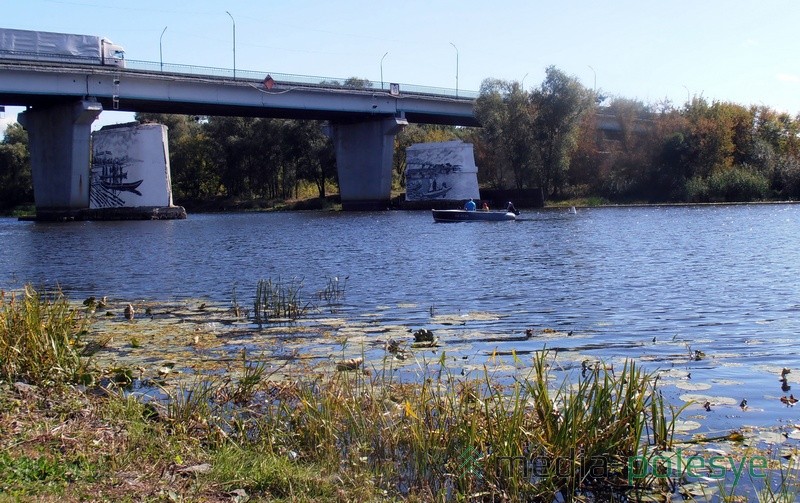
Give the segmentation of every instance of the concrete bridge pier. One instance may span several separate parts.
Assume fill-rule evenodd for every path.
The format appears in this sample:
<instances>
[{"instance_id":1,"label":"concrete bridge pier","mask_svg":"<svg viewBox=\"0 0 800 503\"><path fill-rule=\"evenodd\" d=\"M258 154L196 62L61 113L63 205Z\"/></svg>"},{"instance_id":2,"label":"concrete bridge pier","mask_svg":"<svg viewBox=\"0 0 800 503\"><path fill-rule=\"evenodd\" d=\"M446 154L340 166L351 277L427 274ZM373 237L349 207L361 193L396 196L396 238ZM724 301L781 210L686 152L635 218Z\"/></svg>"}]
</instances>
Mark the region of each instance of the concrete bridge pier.
<instances>
[{"instance_id":1,"label":"concrete bridge pier","mask_svg":"<svg viewBox=\"0 0 800 503\"><path fill-rule=\"evenodd\" d=\"M344 210L382 210L387 209L391 196L392 168L395 135L408 123L404 117L382 117L370 121L355 123L346 123L333 124L329 131L334 143L335 149L342 206Z\"/></svg>"},{"instance_id":2,"label":"concrete bridge pier","mask_svg":"<svg viewBox=\"0 0 800 503\"><path fill-rule=\"evenodd\" d=\"M77 102L53 105L49 107L29 109L19 115L19 122L29 133L29 148L37 218L45 217L49 213L60 213L89 208L90 172L90 149L91 125L102 111L102 105L96 101L82 100Z\"/></svg>"}]
</instances>

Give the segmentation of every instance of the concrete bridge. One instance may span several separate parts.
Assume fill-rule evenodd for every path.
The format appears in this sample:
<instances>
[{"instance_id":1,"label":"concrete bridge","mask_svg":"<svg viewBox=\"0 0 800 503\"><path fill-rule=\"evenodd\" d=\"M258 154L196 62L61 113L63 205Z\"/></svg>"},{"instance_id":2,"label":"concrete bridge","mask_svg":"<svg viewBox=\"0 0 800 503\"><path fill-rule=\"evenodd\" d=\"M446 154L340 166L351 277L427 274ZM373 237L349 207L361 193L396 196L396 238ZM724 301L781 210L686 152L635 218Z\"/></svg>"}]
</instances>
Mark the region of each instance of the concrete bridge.
<instances>
[{"instance_id":1,"label":"concrete bridge","mask_svg":"<svg viewBox=\"0 0 800 503\"><path fill-rule=\"evenodd\" d=\"M356 87L324 78L225 70L127 60L125 67L0 60L0 104L28 107L19 120L29 133L34 189L37 209L58 211L87 208L89 203L88 171L91 124L103 110L201 115L239 116L326 120L335 146L342 202L345 209L385 208L390 197L394 136L408 123L478 126L472 111L477 93L361 80Z\"/></svg>"}]
</instances>

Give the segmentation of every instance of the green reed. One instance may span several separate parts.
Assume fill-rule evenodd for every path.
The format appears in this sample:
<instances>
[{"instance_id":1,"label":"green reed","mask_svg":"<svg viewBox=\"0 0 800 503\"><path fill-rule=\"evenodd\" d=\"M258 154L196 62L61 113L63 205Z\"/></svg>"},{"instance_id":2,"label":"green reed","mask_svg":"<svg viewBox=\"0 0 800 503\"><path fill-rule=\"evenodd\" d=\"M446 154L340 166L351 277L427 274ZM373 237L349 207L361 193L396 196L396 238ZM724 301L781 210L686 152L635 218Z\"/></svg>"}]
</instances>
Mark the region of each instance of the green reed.
<instances>
[{"instance_id":1,"label":"green reed","mask_svg":"<svg viewBox=\"0 0 800 503\"><path fill-rule=\"evenodd\" d=\"M82 338L88 325L87 319L71 306L61 291L50 294L40 292L27 284L21 294L0 292L0 374L4 380L23 380L31 384L41 385L85 381L88 375L88 360L82 357Z\"/></svg>"},{"instance_id":2,"label":"green reed","mask_svg":"<svg viewBox=\"0 0 800 503\"><path fill-rule=\"evenodd\" d=\"M309 303L304 303L301 297L302 281L293 279L287 284L278 279L275 283L270 279L266 280L259 280L256 290L256 295L254 303L254 314L256 323L261 324L271 321L284 319L295 320L303 316L309 308Z\"/></svg>"},{"instance_id":3,"label":"green reed","mask_svg":"<svg viewBox=\"0 0 800 503\"><path fill-rule=\"evenodd\" d=\"M317 297L321 300L331 303L340 301L345 297L347 283L349 276L342 280L337 276L327 278L327 283L324 289L318 292L317 293Z\"/></svg>"},{"instance_id":4,"label":"green reed","mask_svg":"<svg viewBox=\"0 0 800 503\"><path fill-rule=\"evenodd\" d=\"M551 359L546 351L535 354L531 375L501 387L488 367L479 380L453 375L446 367L444 354L433 365L439 370L434 378L423 378L413 383L397 383L385 369L373 375L353 372L338 372L329 377L283 385L269 394L266 408L251 421L247 438L275 453L292 453L300 459L325 466L340 466L349 476L366 475L393 493L426 495L438 499L482 493L501 498L531 498L544 501L604 497L614 491L624 495L628 459L655 447L651 432L674 419L660 416L664 409L654 387L655 378L627 362L617 376L610 370L597 368L583 374L576 383L563 382L559 388L551 389ZM533 455L549 463L534 476L524 471L520 457L529 463ZM589 470L588 461L602 459L608 469L601 473ZM657 447L669 447L670 438ZM423 363L426 376L431 364Z\"/></svg>"}]
</instances>

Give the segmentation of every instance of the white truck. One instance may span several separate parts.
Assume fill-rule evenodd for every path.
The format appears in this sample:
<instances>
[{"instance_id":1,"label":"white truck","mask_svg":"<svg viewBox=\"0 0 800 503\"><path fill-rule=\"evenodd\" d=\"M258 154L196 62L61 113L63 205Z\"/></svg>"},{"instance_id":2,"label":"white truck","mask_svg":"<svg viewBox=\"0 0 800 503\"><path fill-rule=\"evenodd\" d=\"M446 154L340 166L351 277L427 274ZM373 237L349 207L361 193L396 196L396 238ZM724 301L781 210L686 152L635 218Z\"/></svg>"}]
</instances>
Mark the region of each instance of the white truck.
<instances>
[{"instance_id":1,"label":"white truck","mask_svg":"<svg viewBox=\"0 0 800 503\"><path fill-rule=\"evenodd\" d=\"M108 40L97 36L23 30L0 28L0 60L6 59L56 62L76 64L106 65L120 67L125 67L124 49Z\"/></svg>"}]
</instances>

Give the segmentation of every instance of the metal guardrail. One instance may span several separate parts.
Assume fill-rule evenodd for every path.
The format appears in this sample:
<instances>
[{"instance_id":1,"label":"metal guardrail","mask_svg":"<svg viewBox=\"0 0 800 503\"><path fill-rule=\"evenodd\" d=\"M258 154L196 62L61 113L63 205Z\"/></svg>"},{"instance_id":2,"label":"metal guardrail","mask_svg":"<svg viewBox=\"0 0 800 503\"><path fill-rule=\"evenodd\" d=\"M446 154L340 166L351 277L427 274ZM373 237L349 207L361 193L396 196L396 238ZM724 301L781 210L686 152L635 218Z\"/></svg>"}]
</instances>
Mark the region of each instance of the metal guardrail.
<instances>
[{"instance_id":1,"label":"metal guardrail","mask_svg":"<svg viewBox=\"0 0 800 503\"><path fill-rule=\"evenodd\" d=\"M165 63L126 59L126 69L160 73L218 77L262 82L269 74L277 84L286 84L307 85L316 87L341 89L345 88L389 91L390 82L378 82L361 79L357 79L358 85L347 85L348 78L337 78L313 76L246 70L235 70L229 69L201 66ZM399 84L400 92L463 99L477 99L479 92L472 91L406 84Z\"/></svg>"},{"instance_id":2,"label":"metal guardrail","mask_svg":"<svg viewBox=\"0 0 800 503\"><path fill-rule=\"evenodd\" d=\"M187 75L200 77L204 76L240 80L249 80L261 82L269 75L279 84L292 84L334 89L353 89L390 91L390 82L386 81L382 82L372 81L355 77L347 78L336 78L244 70L236 70L212 67L125 59L123 68L133 70L155 73ZM98 58L89 56L73 56L61 54L44 54L40 53L0 50L0 59L23 62L45 62L58 64L100 66ZM416 85L399 83L400 93L413 94L421 94L430 96L472 100L477 99L479 93L475 91ZM357 83L351 85L347 82L353 78ZM103 69L117 66L106 64Z\"/></svg>"}]
</instances>

